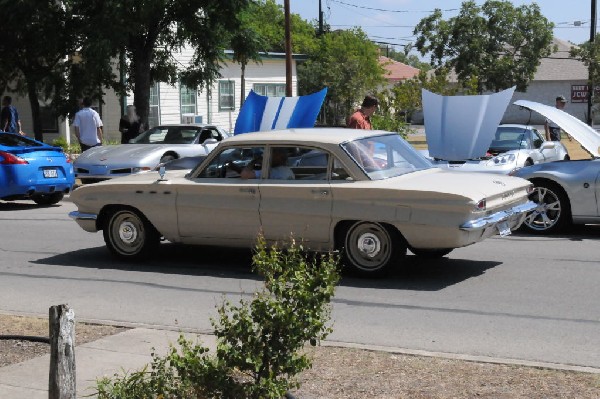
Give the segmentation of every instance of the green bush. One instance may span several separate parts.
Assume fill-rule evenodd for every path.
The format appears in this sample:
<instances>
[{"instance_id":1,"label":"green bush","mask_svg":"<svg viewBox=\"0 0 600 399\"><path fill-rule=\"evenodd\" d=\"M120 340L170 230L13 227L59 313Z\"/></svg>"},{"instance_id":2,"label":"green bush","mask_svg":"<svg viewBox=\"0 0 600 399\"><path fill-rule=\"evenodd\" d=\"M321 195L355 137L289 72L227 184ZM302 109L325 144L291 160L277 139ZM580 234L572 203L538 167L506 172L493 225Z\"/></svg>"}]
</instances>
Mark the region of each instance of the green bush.
<instances>
[{"instance_id":1,"label":"green bush","mask_svg":"<svg viewBox=\"0 0 600 399\"><path fill-rule=\"evenodd\" d=\"M79 143L74 143L68 144L65 138L64 137L61 137L54 139L51 144L51 145L59 147L61 147L65 153L72 154L74 154L81 153L81 149Z\"/></svg>"},{"instance_id":2,"label":"green bush","mask_svg":"<svg viewBox=\"0 0 600 399\"><path fill-rule=\"evenodd\" d=\"M208 349L181 336L178 341L179 348L172 347L165 357L154 355L151 365L140 371L97 381L98 399L189 398L258 399L282 398L288 390L300 386L295 377L301 372L311 367L311 361L302 350L307 342L315 346L333 330L328 325L330 318L330 302L339 279L337 255L306 255L301 246L292 241L286 249L268 248L263 239L259 239L253 259L253 269L265 278L264 289L254 294L252 301L241 300L238 306L226 301L218 308L218 318L211 320L217 340L217 352L209 355Z\"/></svg>"}]
</instances>

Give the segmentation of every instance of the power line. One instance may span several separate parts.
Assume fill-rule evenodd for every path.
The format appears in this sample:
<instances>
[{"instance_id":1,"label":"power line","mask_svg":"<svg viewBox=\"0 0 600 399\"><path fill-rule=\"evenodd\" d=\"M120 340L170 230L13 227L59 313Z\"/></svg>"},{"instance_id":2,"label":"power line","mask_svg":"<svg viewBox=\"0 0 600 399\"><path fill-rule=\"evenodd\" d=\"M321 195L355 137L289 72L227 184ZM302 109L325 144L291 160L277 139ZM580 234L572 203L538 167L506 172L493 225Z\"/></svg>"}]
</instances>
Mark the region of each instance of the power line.
<instances>
[{"instance_id":1,"label":"power line","mask_svg":"<svg viewBox=\"0 0 600 399\"><path fill-rule=\"evenodd\" d=\"M431 13L434 12L430 10L426 11L420 10L422 11L412 10L395 10L376 8L347 3L337 0L329 0L332 2L345 5L348 6L357 8L370 10L387 12L402 13ZM455 11L459 10L456 8L452 8L454 9L449 9L441 10L445 12L450 11Z\"/></svg>"}]
</instances>

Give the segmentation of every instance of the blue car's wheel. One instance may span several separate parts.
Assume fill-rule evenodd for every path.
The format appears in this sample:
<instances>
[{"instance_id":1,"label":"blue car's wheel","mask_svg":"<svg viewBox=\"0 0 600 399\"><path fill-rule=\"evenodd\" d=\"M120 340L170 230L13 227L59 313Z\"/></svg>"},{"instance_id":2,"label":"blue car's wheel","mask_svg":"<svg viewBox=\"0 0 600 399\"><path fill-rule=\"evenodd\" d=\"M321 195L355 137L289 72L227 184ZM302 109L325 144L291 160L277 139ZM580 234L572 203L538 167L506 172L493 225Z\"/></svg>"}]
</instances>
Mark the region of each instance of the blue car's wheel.
<instances>
[{"instance_id":1,"label":"blue car's wheel","mask_svg":"<svg viewBox=\"0 0 600 399\"><path fill-rule=\"evenodd\" d=\"M103 232L104 240L109 250L115 255L121 258L128 259L140 259L148 257L158 246L160 242L160 235L154 227L141 213L129 208L123 208L112 211L107 217Z\"/></svg>"},{"instance_id":2,"label":"blue car's wheel","mask_svg":"<svg viewBox=\"0 0 600 399\"><path fill-rule=\"evenodd\" d=\"M37 204L40 205L53 205L59 202L63 199L64 195L61 191L56 193L48 194L37 194L33 195L31 199Z\"/></svg>"}]
</instances>

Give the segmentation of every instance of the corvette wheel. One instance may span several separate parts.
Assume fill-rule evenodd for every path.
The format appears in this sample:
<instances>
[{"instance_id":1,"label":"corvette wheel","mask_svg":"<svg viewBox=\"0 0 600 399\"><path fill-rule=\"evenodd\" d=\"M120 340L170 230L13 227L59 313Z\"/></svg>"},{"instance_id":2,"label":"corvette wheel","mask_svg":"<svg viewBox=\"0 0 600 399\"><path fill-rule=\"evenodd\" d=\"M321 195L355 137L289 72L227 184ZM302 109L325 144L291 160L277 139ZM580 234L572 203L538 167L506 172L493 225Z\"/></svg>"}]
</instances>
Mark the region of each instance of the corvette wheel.
<instances>
[{"instance_id":1,"label":"corvette wheel","mask_svg":"<svg viewBox=\"0 0 600 399\"><path fill-rule=\"evenodd\" d=\"M173 160L178 159L175 156L171 155L163 155L160 159L159 163L161 164L166 163Z\"/></svg>"},{"instance_id":2,"label":"corvette wheel","mask_svg":"<svg viewBox=\"0 0 600 399\"><path fill-rule=\"evenodd\" d=\"M128 259L140 259L145 258L151 254L158 246L160 242L160 235L147 219L136 211L129 209L119 209L109 214L103 230L103 234L105 242L109 250L115 255L121 258Z\"/></svg>"},{"instance_id":3,"label":"corvette wheel","mask_svg":"<svg viewBox=\"0 0 600 399\"><path fill-rule=\"evenodd\" d=\"M407 247L404 240L397 231L377 223L367 222L356 222L347 229L344 241L344 255L345 263L359 274L367 276L376 276L383 275L389 272L396 262L398 262L405 256Z\"/></svg>"},{"instance_id":4,"label":"corvette wheel","mask_svg":"<svg viewBox=\"0 0 600 399\"><path fill-rule=\"evenodd\" d=\"M534 192L530 195L530 200L536 203L537 207L526 216L523 226L526 231L538 234L547 234L559 232L565 228L571 221L571 213L569 200L563 189L557 184L550 182L541 182L535 184Z\"/></svg>"}]
</instances>

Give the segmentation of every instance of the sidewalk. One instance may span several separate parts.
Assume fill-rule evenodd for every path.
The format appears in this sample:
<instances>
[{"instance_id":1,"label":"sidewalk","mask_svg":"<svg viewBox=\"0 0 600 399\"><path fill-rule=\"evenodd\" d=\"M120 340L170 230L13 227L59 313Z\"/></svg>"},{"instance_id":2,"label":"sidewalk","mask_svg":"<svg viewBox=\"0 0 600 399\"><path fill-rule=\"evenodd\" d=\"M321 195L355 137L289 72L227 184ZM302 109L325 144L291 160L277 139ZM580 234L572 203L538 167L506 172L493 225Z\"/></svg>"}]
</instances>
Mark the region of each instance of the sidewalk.
<instances>
[{"instance_id":1,"label":"sidewalk","mask_svg":"<svg viewBox=\"0 0 600 399\"><path fill-rule=\"evenodd\" d=\"M83 398L94 393L95 380L104 376L109 376L126 371L136 371L152 361L150 354L154 352L160 355L166 354L170 344L176 344L180 333L174 331L140 328L136 328L75 347L76 364L76 378L77 398ZM0 368L0 398L21 399L48 399L48 388L50 355L45 355L20 363ZM211 349L215 349L215 337L211 335L184 334L190 339L198 338L202 344Z\"/></svg>"}]
</instances>

